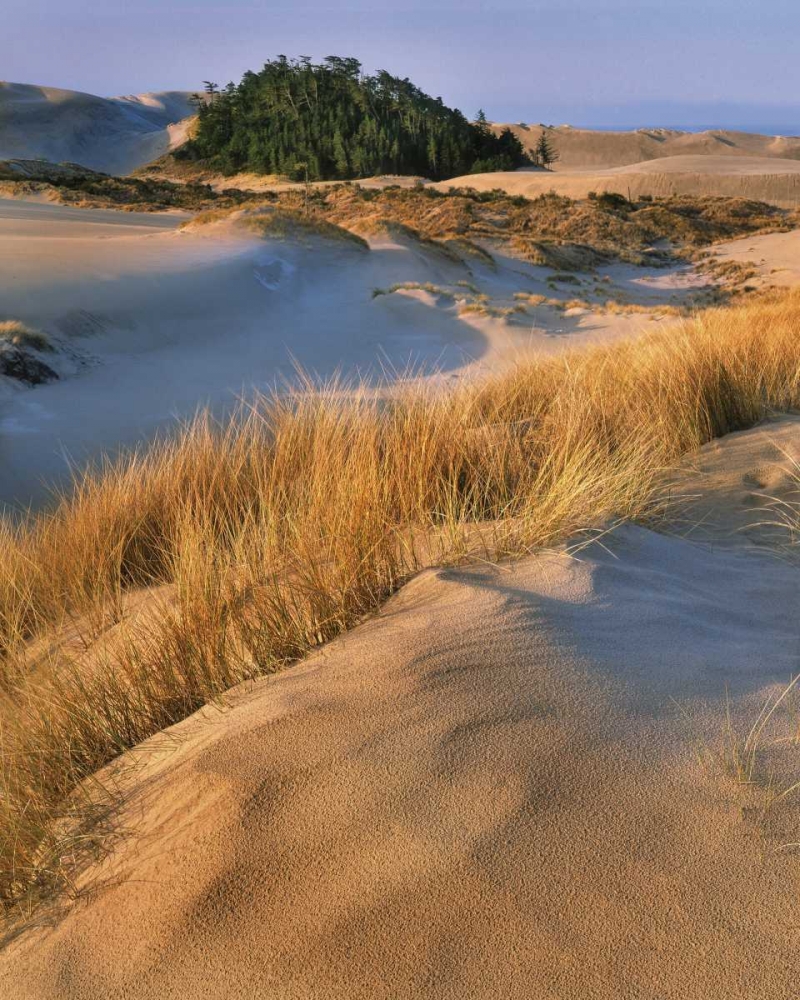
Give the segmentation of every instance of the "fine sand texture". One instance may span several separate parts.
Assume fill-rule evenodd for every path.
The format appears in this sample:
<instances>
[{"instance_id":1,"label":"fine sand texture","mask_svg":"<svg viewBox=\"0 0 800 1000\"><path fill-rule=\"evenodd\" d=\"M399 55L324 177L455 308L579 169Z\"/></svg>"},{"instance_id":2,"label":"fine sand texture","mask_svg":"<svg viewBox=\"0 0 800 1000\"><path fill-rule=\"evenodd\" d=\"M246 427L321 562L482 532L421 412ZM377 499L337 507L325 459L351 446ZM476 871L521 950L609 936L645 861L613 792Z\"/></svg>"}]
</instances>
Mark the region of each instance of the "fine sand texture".
<instances>
[{"instance_id":1,"label":"fine sand texture","mask_svg":"<svg viewBox=\"0 0 800 1000\"><path fill-rule=\"evenodd\" d=\"M297 667L231 692L224 710L208 708L146 744L114 769L122 800L115 818L120 834L107 858L84 875L82 898L18 934L0 956L0 995L27 1000L262 998L266 1000L360 1000L436 998L789 1000L797 996L799 867L789 843L799 840L797 801L764 808L761 788L738 785L695 746L723 742L727 710L735 727L749 728L765 699L796 673L800 633L797 566L735 537L718 546L628 525L587 550L539 554L509 565L427 570L409 582L381 613ZM800 423L790 420L729 437L707 448L693 461L742 480L764 465L760 450L773 434L798 446ZM797 759L772 744L767 764L779 788ZM696 493L699 475L687 464L679 489ZM719 507L740 502L733 494L720 498Z\"/></svg>"},{"instance_id":2,"label":"fine sand texture","mask_svg":"<svg viewBox=\"0 0 800 1000\"><path fill-rule=\"evenodd\" d=\"M741 197L789 208L800 206L800 160L761 156L732 156L710 154L673 155L625 166L599 168L584 165L552 170L526 169L510 172L497 172L459 177L434 185L443 191L453 187L471 187L481 190L500 189L512 194L533 198L550 191L578 199L586 198L590 192L614 192L630 198L645 196L662 197L675 195Z\"/></svg>"},{"instance_id":3,"label":"fine sand texture","mask_svg":"<svg viewBox=\"0 0 800 1000\"><path fill-rule=\"evenodd\" d=\"M26 506L47 496L44 483L64 482L71 470L102 453L144 442L207 405L221 416L242 396L273 388L294 377L297 365L317 377L400 378L408 369L450 377L470 368L494 370L527 351L545 353L635 334L667 321L655 315L602 315L579 309L565 312L541 306L507 316L461 311L472 295L463 282L479 288L493 306L514 307L518 291L569 300L581 286L548 287L551 270L498 256L495 267L476 258L462 261L414 239L386 237L372 240L368 249L351 240L283 237L262 240L220 224L177 230L181 216L123 213L0 200L0 300L5 318L17 319L44 331L58 350L43 359L62 376L58 381L29 390L0 377L0 503ZM616 267L608 291L617 286L629 298L655 308L706 281L686 268L675 270Z\"/></svg>"},{"instance_id":4,"label":"fine sand texture","mask_svg":"<svg viewBox=\"0 0 800 1000\"><path fill-rule=\"evenodd\" d=\"M73 91L0 81L0 159L45 159L54 162L72 162L110 174L125 174L161 156L185 140L185 119L194 114L189 92L171 91L112 98L104 98Z\"/></svg>"}]
</instances>

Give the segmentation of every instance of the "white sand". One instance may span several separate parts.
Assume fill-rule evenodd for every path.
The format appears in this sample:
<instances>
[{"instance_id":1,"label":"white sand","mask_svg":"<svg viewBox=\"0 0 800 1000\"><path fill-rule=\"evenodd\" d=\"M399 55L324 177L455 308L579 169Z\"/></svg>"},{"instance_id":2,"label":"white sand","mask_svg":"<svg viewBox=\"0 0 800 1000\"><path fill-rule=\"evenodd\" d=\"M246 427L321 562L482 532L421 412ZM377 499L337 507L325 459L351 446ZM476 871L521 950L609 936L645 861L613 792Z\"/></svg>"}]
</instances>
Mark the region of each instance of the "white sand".
<instances>
[{"instance_id":1,"label":"white sand","mask_svg":"<svg viewBox=\"0 0 800 1000\"><path fill-rule=\"evenodd\" d=\"M335 242L256 241L215 228L190 233L173 231L179 217L129 214L0 201L0 301L4 318L18 318L48 332L60 349L45 359L64 375L61 381L28 389L0 378L0 502L25 505L46 495L42 483L65 478L71 466L116 447L144 441L207 404L220 414L254 389L268 389L293 373L294 362L323 378L334 373L376 375L382 368L402 372L410 365L453 375L470 367L495 369L524 351L546 352L637 333L660 322L644 315L600 316L580 311L567 315L540 306L511 321L473 315L459 317L457 302L417 291L372 298L372 291L399 282L432 282L454 287L459 279L473 282L500 304L510 305L517 290L571 298L583 290L569 285L556 294L544 282L551 272L501 256L496 271L480 263L460 264L418 245L375 240L369 253ZM621 268L613 279L628 294L648 302L671 301L675 288L637 288L636 281L667 281L668 273Z\"/></svg>"},{"instance_id":2,"label":"white sand","mask_svg":"<svg viewBox=\"0 0 800 1000\"><path fill-rule=\"evenodd\" d=\"M163 155L185 139L185 127L179 124L195 112L189 101L191 93L174 91L113 98L103 98L79 92L21 84L0 82L0 159L46 159L55 162L69 161L110 174L125 174Z\"/></svg>"},{"instance_id":3,"label":"white sand","mask_svg":"<svg viewBox=\"0 0 800 1000\"><path fill-rule=\"evenodd\" d=\"M14 940L0 956L0 995L26 1000L167 1000L365 1000L427 998L794 1000L800 971L796 929L800 871L797 855L777 848L799 838L797 801L776 810L765 827L749 792L695 757L690 732L671 699L679 701L701 735L716 745L724 727L726 687L737 726L749 725L767 694L796 674L800 629L797 568L743 544L711 547L629 526L575 560L559 552L500 567L426 571L405 587L380 615L297 667L232 693L226 713L206 710L146 744L122 776L121 840L83 882L95 890ZM723 440L699 458L742 478L752 473L763 429ZM800 445L798 422L771 428ZM780 753L767 757L777 781L785 780ZM792 726L784 716L770 740ZM796 776L796 745L788 760Z\"/></svg>"}]
</instances>

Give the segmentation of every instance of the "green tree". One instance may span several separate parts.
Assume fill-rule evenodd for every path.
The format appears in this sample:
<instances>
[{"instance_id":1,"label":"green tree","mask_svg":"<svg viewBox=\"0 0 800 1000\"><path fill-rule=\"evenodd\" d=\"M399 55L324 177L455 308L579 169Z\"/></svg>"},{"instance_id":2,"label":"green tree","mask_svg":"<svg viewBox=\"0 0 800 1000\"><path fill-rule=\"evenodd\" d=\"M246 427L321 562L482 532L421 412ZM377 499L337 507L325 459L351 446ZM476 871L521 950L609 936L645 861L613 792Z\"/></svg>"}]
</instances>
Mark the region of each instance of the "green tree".
<instances>
[{"instance_id":1,"label":"green tree","mask_svg":"<svg viewBox=\"0 0 800 1000\"><path fill-rule=\"evenodd\" d=\"M333 151L334 165L337 175L342 178L347 177L350 168L341 131L337 129L334 133L333 140Z\"/></svg>"},{"instance_id":2,"label":"green tree","mask_svg":"<svg viewBox=\"0 0 800 1000\"><path fill-rule=\"evenodd\" d=\"M367 76L356 59L330 56L317 65L305 56L293 61L281 54L257 72L247 71L238 85L228 85L221 91L216 84L206 80L204 105L200 108L196 135L175 154L177 158L201 162L226 174L244 170L321 179L342 179L386 173L421 175L436 180L467 173L477 165L487 169L513 169L527 161L523 148L511 133L495 135L482 110L472 124L457 110L446 107L440 99L425 94L408 79L397 78L382 70Z\"/></svg>"},{"instance_id":3,"label":"green tree","mask_svg":"<svg viewBox=\"0 0 800 1000\"><path fill-rule=\"evenodd\" d=\"M534 157L537 164L545 169L549 169L550 165L559 159L559 155L557 151L550 140L547 129L543 127L534 152Z\"/></svg>"}]
</instances>

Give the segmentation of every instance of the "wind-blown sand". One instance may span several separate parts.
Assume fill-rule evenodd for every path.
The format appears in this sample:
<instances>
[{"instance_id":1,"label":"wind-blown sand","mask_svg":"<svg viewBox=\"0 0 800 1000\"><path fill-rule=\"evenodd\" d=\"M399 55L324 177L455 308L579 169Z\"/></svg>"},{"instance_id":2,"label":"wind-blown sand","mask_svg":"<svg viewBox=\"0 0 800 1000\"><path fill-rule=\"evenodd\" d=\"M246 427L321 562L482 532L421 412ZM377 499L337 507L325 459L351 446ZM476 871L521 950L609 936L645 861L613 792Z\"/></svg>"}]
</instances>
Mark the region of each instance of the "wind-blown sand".
<instances>
[{"instance_id":1,"label":"wind-blown sand","mask_svg":"<svg viewBox=\"0 0 800 1000\"><path fill-rule=\"evenodd\" d=\"M0 502L25 506L46 496L43 482L64 481L71 469L104 452L145 441L207 404L221 416L243 395L270 388L291 377L297 364L319 377L402 373L409 367L452 375L470 368L497 368L526 351L548 352L636 333L665 321L642 315L599 316L579 309L566 314L542 307L507 320L476 314L460 316L458 302L418 289L373 298L373 291L400 282L430 282L459 289L457 281L475 282L496 301L509 304L516 290L572 298L577 288L556 292L546 286L549 270L499 256L496 270L476 259L462 264L421 244L389 238L374 239L370 252L337 240L256 239L215 226L177 232L182 217L86 210L0 200L0 298L4 315L43 329L60 350L46 359L63 376L61 380L29 390L0 377ZM706 281L684 267L682 287L670 283L679 272L629 267L612 269L615 284L631 297L655 305Z\"/></svg>"},{"instance_id":2,"label":"wind-blown sand","mask_svg":"<svg viewBox=\"0 0 800 1000\"><path fill-rule=\"evenodd\" d=\"M755 550L745 538L714 547L629 526L574 559L561 550L505 566L428 570L411 581L379 615L293 669L232 692L226 712L208 709L145 744L121 773L120 840L84 881L95 890L12 941L0 958L0 994L27 1000L214 998L346 1000L390 998L662 998L666 1000L787 1000L796 996L800 966L796 928L800 873L796 855L780 846L798 839L798 804L785 801L766 827L744 788L695 757L692 734L671 699L679 701L696 731L716 743L724 728L726 687L736 725L752 722L765 697L796 673L800 626L797 567ZM774 432L798 445L800 424L793 420L723 439L697 457L742 479L762 465L757 446ZM692 493L697 477L689 471L679 486Z\"/></svg>"},{"instance_id":3,"label":"wind-blown sand","mask_svg":"<svg viewBox=\"0 0 800 1000\"><path fill-rule=\"evenodd\" d=\"M68 161L111 174L125 174L156 159L183 142L186 136L185 120L196 112L189 102L190 92L171 91L112 98L102 98L80 92L0 81L0 159L44 159L56 162Z\"/></svg>"},{"instance_id":4,"label":"wind-blown sand","mask_svg":"<svg viewBox=\"0 0 800 1000\"><path fill-rule=\"evenodd\" d=\"M433 185L443 191L453 187L472 187L478 190L501 189L511 194L534 197L550 191L578 199L587 197L590 192L615 192L631 198L646 195L660 197L675 195L741 197L789 208L800 206L800 160L763 157L710 155L674 155L626 166L603 168L580 166L551 171L533 169L462 176Z\"/></svg>"}]
</instances>

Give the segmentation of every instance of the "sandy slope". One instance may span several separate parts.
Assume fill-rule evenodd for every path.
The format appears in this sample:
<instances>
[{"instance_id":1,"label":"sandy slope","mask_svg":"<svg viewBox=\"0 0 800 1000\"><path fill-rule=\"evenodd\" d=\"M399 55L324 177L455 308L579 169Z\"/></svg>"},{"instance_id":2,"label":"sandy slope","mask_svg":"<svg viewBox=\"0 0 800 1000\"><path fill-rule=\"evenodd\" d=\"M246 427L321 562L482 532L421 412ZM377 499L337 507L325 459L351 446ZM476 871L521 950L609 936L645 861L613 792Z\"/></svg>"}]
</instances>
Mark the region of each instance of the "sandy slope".
<instances>
[{"instance_id":1,"label":"sandy slope","mask_svg":"<svg viewBox=\"0 0 800 1000\"><path fill-rule=\"evenodd\" d=\"M553 293L544 283L548 270L501 258L496 271L478 262L458 263L416 244L376 239L368 253L336 241L304 244L292 240L260 241L218 229L176 232L177 217L94 211L0 201L0 299L3 314L45 329L60 349L46 360L64 375L61 381L27 390L0 378L0 502L25 504L44 495L42 480L52 481L99 452L142 441L207 403L220 413L254 388L267 389L292 374L294 361L324 378L334 372L375 374L382 367L403 371L410 364L454 374L471 365L499 366L522 350L549 351L638 332L651 322L647 316L598 316L537 309L510 322L486 316L458 316L458 303L420 290L372 298L373 289L407 281L452 285L466 279L506 305L519 290L573 297L575 288ZM625 292L652 302L671 300L670 274L626 269L613 279Z\"/></svg>"},{"instance_id":2,"label":"sandy slope","mask_svg":"<svg viewBox=\"0 0 800 1000\"><path fill-rule=\"evenodd\" d=\"M715 548L629 526L599 547L572 558L559 551L502 567L428 570L408 584L381 614L298 667L232 693L227 712L205 711L149 742L122 776L121 838L108 859L91 873L95 892L14 940L0 957L0 993L24 1000L243 998L250 1000L364 1000L427 998L788 1000L796 996L800 967L796 931L800 871L795 853L775 849L798 836L798 806L787 803L764 823L748 792L694 756L691 733L670 699L678 699L698 733L715 743L722 732L726 686L737 726L751 721L767 693L796 673L800 625L797 568L734 538ZM762 429L728 438L698 458L742 481L759 466ZM798 422L765 428L800 445ZM779 780L786 778L780 754L768 760ZM796 779L796 745L787 758Z\"/></svg>"},{"instance_id":3,"label":"sandy slope","mask_svg":"<svg viewBox=\"0 0 800 1000\"><path fill-rule=\"evenodd\" d=\"M451 187L467 186L482 190L500 189L533 198L550 190L575 198L584 198L591 192L613 191L630 197L681 195L743 197L791 208L800 206L800 160L763 157L711 155L674 155L628 166L604 168L581 167L552 171L525 169L513 172L499 172L459 177L434 185L443 191Z\"/></svg>"},{"instance_id":4,"label":"sandy slope","mask_svg":"<svg viewBox=\"0 0 800 1000\"><path fill-rule=\"evenodd\" d=\"M773 136L729 130L690 132L658 128L623 131L603 131L561 126L547 129L548 137L560 156L554 168L558 171L574 168L611 168L675 156L762 157L800 159L800 136ZM498 123L493 126L498 131L507 127L515 133L526 148L535 148L542 131L542 126Z\"/></svg>"},{"instance_id":5,"label":"sandy slope","mask_svg":"<svg viewBox=\"0 0 800 1000\"><path fill-rule=\"evenodd\" d=\"M800 229L784 233L777 233L766 236L752 236L745 239L716 244L712 249L712 255L722 261L737 261L750 266L756 271L756 276L750 283L762 286L769 285L787 287L796 285L800 280Z\"/></svg>"},{"instance_id":6,"label":"sandy slope","mask_svg":"<svg viewBox=\"0 0 800 1000\"><path fill-rule=\"evenodd\" d=\"M677 529L686 537L724 547L782 547L789 541L783 516L800 501L798 474L800 470L800 416L788 416L747 432L734 434L708 445L696 456L688 457L676 484L676 492L688 494L688 503L681 513L681 522Z\"/></svg>"},{"instance_id":7,"label":"sandy slope","mask_svg":"<svg viewBox=\"0 0 800 1000\"><path fill-rule=\"evenodd\" d=\"M0 82L0 159L29 159L42 158L56 162L67 161L112 174L125 174L161 156L183 140L185 129L179 123L195 112L189 102L190 93L173 91L114 98L103 98L79 92L21 84Z\"/></svg>"}]
</instances>

